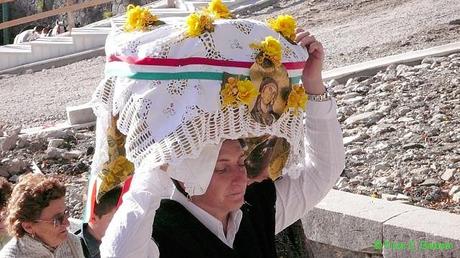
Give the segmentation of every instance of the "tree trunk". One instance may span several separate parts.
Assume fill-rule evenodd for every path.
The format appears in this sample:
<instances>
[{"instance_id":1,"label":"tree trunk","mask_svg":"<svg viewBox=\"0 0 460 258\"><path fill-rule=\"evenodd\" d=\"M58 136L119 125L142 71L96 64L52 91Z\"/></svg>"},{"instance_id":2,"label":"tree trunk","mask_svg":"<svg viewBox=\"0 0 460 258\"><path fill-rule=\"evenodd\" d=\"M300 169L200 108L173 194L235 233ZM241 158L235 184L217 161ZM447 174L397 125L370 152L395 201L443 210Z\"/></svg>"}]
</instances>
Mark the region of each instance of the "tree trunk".
<instances>
[{"instance_id":1,"label":"tree trunk","mask_svg":"<svg viewBox=\"0 0 460 258\"><path fill-rule=\"evenodd\" d=\"M312 247L308 245L303 228L301 220L298 220L290 226L275 236L275 243L277 252L277 256L281 258L313 258L313 253L311 248Z\"/></svg>"}]
</instances>

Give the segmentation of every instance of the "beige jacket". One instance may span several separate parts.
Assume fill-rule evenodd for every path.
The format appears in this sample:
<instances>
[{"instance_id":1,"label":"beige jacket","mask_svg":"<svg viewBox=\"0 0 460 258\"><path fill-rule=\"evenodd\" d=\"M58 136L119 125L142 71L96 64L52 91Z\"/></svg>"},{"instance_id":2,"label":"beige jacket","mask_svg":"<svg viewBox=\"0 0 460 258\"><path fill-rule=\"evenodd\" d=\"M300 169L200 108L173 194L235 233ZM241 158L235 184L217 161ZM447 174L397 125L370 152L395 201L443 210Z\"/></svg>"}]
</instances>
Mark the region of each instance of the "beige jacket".
<instances>
[{"instance_id":1,"label":"beige jacket","mask_svg":"<svg viewBox=\"0 0 460 258\"><path fill-rule=\"evenodd\" d=\"M24 237L18 238L14 237L8 242L0 252L0 257L5 258L73 258L83 258L84 256L82 249L81 243L78 237L68 232L68 239L56 248L53 252L48 249L43 243L27 235L22 236Z\"/></svg>"}]
</instances>

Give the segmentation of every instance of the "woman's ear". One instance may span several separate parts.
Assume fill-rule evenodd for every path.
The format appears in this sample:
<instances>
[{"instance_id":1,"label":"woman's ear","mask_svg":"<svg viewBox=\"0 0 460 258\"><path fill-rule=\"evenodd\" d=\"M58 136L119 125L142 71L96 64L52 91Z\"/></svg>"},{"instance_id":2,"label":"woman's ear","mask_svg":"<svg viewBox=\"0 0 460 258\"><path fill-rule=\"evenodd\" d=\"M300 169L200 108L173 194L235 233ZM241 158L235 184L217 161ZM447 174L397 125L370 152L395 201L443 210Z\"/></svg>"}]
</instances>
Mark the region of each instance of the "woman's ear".
<instances>
[{"instance_id":1,"label":"woman's ear","mask_svg":"<svg viewBox=\"0 0 460 258\"><path fill-rule=\"evenodd\" d=\"M31 222L22 222L21 225L26 232L32 235L34 234L33 229L33 223Z\"/></svg>"}]
</instances>

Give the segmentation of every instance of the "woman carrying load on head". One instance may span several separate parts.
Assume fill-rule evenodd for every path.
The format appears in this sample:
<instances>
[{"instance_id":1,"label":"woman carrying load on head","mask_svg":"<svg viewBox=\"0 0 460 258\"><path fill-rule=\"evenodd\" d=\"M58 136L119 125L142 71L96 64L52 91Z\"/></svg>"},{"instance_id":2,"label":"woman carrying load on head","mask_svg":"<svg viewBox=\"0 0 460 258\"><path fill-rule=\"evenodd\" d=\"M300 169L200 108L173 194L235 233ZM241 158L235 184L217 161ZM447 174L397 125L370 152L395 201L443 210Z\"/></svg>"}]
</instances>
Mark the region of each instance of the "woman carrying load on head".
<instances>
[{"instance_id":1,"label":"woman carrying load on head","mask_svg":"<svg viewBox=\"0 0 460 258\"><path fill-rule=\"evenodd\" d=\"M280 23L292 25L292 18L285 16L269 21L269 25L253 20L234 19L217 1L213 1L206 11L189 15L186 26L170 20L159 21L145 9L129 6L126 31L116 31L109 36L106 46L108 61L106 65L106 79L96 90L95 106L100 130L99 147L109 149L113 146L102 143L113 127L122 137L127 159L136 169L129 188L102 241L100 257L228 257L276 257L274 235L300 218L327 194L344 167L344 152L341 132L336 116L336 103L326 92L321 75L324 53L322 45L309 33L301 30L294 31L295 25L287 30ZM259 94L261 82L270 76L278 86L277 93L272 102L273 121L268 123L251 114ZM271 179L259 178L249 185L247 157L264 160L263 172ZM114 177L106 171L100 172L97 185L105 189L110 182L117 184L127 176ZM100 168L115 161L108 150L108 155L97 157L95 163ZM273 148L253 156L256 149ZM139 21L135 17L150 17ZM137 28L141 31L128 32Z\"/></svg>"}]
</instances>

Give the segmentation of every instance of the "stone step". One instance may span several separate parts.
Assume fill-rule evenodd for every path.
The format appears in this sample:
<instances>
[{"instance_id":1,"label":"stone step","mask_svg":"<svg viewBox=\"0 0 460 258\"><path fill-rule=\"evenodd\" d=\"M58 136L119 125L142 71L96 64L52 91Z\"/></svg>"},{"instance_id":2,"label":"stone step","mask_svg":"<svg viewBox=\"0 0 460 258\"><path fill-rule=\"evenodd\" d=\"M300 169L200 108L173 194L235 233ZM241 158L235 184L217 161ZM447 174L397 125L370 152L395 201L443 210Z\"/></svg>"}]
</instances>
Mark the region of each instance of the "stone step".
<instances>
[{"instance_id":1,"label":"stone step","mask_svg":"<svg viewBox=\"0 0 460 258\"><path fill-rule=\"evenodd\" d=\"M49 59L61 56L78 53L80 52L103 47L107 36L110 32L112 24L121 28L126 18L124 14L113 18L103 20L93 23L81 28L73 28L71 32L68 32L56 37L49 37L43 38L30 42L13 45L0 46L0 72L19 66ZM204 8L211 1L176 0L176 7L172 8L167 8L167 0L153 2L152 4L145 5L154 13L161 18L182 17L186 17L191 12ZM264 2L269 0L229 0L223 2L228 5L231 10L243 5L250 5L254 3Z\"/></svg>"}]
</instances>

